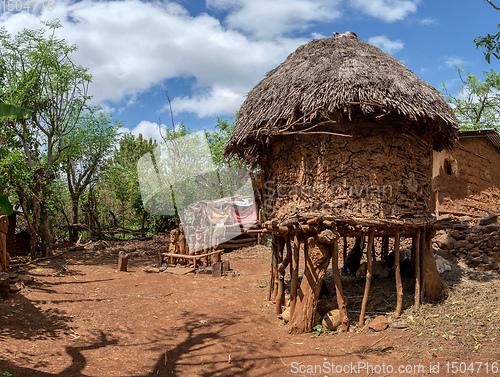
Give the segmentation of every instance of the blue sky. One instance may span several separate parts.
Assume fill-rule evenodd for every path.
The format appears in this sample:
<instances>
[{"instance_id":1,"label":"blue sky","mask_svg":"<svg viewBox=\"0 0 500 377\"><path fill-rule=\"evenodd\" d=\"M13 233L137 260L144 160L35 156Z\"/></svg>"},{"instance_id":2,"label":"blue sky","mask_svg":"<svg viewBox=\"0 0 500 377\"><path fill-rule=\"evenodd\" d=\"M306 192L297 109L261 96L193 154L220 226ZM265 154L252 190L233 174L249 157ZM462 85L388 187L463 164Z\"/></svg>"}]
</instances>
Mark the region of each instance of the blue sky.
<instances>
[{"instance_id":1,"label":"blue sky","mask_svg":"<svg viewBox=\"0 0 500 377\"><path fill-rule=\"evenodd\" d=\"M458 93L459 85L455 68L457 63L466 71L480 76L482 70L499 69L497 60L487 65L481 49L476 49L473 38L496 32L500 19L500 13L483 0L205 0L150 1L126 0L107 1L99 0L54 0L54 10L11 12L0 9L0 23L12 34L24 28L40 28L40 20L59 19L64 27L57 34L80 47L73 57L78 64L90 69L94 79L90 89L94 105L100 105L136 134L140 132L147 137L158 138L158 123L171 125L165 91L169 94L173 107L175 124L183 123L192 130L213 129L217 118L229 119L238 110L246 95L269 71L278 65L299 46L314 38L331 37L333 32L355 31L360 39L376 45L402 62L418 76L438 89L444 81L452 93Z\"/></svg>"}]
</instances>

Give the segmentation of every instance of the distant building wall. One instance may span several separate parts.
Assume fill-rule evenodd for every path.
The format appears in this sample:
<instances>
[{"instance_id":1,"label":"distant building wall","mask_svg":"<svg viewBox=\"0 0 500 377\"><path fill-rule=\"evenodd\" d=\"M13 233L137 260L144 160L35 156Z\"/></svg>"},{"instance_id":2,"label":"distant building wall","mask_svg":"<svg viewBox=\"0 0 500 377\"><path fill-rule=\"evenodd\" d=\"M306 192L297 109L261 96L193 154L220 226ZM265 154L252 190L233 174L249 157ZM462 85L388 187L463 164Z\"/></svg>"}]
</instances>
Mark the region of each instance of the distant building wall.
<instances>
[{"instance_id":1,"label":"distant building wall","mask_svg":"<svg viewBox=\"0 0 500 377\"><path fill-rule=\"evenodd\" d=\"M430 208L439 214L452 213L458 215L467 215L479 217L500 213L500 153L487 137L460 137L453 151L433 152L433 195Z\"/></svg>"}]
</instances>

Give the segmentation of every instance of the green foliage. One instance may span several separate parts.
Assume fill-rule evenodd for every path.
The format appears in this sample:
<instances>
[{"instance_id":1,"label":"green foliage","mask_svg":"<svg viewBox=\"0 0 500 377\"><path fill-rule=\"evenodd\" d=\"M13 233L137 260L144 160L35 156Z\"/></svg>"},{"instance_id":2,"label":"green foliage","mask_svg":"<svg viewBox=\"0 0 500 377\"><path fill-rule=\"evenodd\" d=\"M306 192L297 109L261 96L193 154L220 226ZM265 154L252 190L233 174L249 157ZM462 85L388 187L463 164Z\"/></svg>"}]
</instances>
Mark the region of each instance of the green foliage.
<instances>
[{"instance_id":1,"label":"green foliage","mask_svg":"<svg viewBox=\"0 0 500 377\"><path fill-rule=\"evenodd\" d=\"M143 139L142 133L137 138L131 133L126 133L121 136L119 143L119 148L115 150L113 155L106 170L106 180L120 202L122 207L122 218L125 218L125 206L131 206L136 202L136 209L139 213L141 208L137 208L137 198L140 197L139 184L137 170L137 163L144 154L152 151L156 146L156 142L151 139L147 140Z\"/></svg>"},{"instance_id":2,"label":"green foliage","mask_svg":"<svg viewBox=\"0 0 500 377\"><path fill-rule=\"evenodd\" d=\"M9 35L5 28L0 28L0 101L6 104L31 110L31 115L27 118L8 118L3 120L2 134L3 142L9 143L9 159L2 165L0 173L17 194L20 202L26 210L24 214L32 233L37 231L42 240L43 254L49 254L51 241L49 219L48 214L55 209L51 190L51 186L57 176L59 160L65 149L69 148L68 138L75 128L86 102L89 98L87 91L91 78L86 69L73 63L70 56L76 50L76 46L56 37L56 30L61 27L59 21L43 22L44 27L38 30L25 29L13 36ZM31 253L33 257L35 237L32 237ZM19 160L17 167L13 159ZM0 153L5 154L5 148ZM9 175L5 178L6 171Z\"/></svg>"},{"instance_id":3,"label":"green foliage","mask_svg":"<svg viewBox=\"0 0 500 377\"><path fill-rule=\"evenodd\" d=\"M446 86L443 82L442 87L446 99L452 107L460 123L462 129L477 129L498 128L500 112L500 74L493 70L487 71L483 71L484 81L472 74L468 73L464 79L462 75L463 70L457 66L457 71L462 84L458 96L451 95L447 90Z\"/></svg>"},{"instance_id":4,"label":"green foliage","mask_svg":"<svg viewBox=\"0 0 500 377\"><path fill-rule=\"evenodd\" d=\"M312 338L320 336L321 334L325 334L328 335L334 333L334 332L327 329L324 325L320 324L314 326L313 329L315 333L312 335L311 336Z\"/></svg>"},{"instance_id":5,"label":"green foliage","mask_svg":"<svg viewBox=\"0 0 500 377\"><path fill-rule=\"evenodd\" d=\"M11 204L7 196L3 194L0 194L0 213L5 215L9 216L13 214L13 209Z\"/></svg>"},{"instance_id":6,"label":"green foliage","mask_svg":"<svg viewBox=\"0 0 500 377\"><path fill-rule=\"evenodd\" d=\"M496 59L500 59L500 31L495 34L488 34L485 36L476 38L474 41L476 45L476 48L482 47L486 50L484 53L485 58L488 63L491 63L491 55L493 55ZM500 24L496 27L500 28Z\"/></svg>"},{"instance_id":7,"label":"green foliage","mask_svg":"<svg viewBox=\"0 0 500 377\"><path fill-rule=\"evenodd\" d=\"M0 117L1 119L6 118L13 118L22 119L29 118L32 114L31 110L20 107L7 104L0 101Z\"/></svg>"},{"instance_id":8,"label":"green foliage","mask_svg":"<svg viewBox=\"0 0 500 377\"><path fill-rule=\"evenodd\" d=\"M99 174L105 167L113 151L113 148L118 138L117 130L124 124L114 118L109 114L92 110L81 117L70 135L64 139L65 149L62 155L63 169L66 173L70 190L72 194L81 194L86 187L91 183L96 180Z\"/></svg>"},{"instance_id":9,"label":"green foliage","mask_svg":"<svg viewBox=\"0 0 500 377\"><path fill-rule=\"evenodd\" d=\"M14 191L22 192L25 196L30 197L33 195L32 188L32 184L34 172L30 169L22 152L18 150L14 150L0 160L0 187L6 187L11 189Z\"/></svg>"}]
</instances>

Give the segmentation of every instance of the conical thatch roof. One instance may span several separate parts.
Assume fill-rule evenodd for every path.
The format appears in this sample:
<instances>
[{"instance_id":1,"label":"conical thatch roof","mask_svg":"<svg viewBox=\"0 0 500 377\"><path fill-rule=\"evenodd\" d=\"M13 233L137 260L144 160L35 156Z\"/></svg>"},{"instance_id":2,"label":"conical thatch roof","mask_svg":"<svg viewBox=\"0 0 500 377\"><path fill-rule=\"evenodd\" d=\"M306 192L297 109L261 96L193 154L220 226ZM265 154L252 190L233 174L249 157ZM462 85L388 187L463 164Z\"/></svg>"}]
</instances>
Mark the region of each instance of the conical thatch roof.
<instances>
[{"instance_id":1,"label":"conical thatch roof","mask_svg":"<svg viewBox=\"0 0 500 377\"><path fill-rule=\"evenodd\" d=\"M435 88L424 82L397 60L379 49L352 36L342 36L333 38L317 39L301 46L280 65L268 73L264 79L249 93L238 114L235 130L226 146L225 155L238 155L250 158L258 151L259 145L271 135L287 135L282 131L305 131L310 127L318 123L328 125L328 120L332 120L340 115L345 119L355 121L360 117L382 122L400 118L421 132L430 133L436 150L452 146L455 141L458 122L452 110L443 97Z\"/></svg>"}]
</instances>

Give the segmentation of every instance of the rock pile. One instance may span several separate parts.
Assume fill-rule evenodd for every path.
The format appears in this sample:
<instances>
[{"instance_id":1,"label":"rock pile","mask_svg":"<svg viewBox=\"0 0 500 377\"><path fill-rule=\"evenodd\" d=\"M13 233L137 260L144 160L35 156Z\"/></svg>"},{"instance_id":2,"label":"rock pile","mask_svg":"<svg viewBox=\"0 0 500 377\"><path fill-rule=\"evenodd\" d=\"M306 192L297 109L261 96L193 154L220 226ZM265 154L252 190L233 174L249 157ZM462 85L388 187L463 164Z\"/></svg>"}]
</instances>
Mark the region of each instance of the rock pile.
<instances>
[{"instance_id":1,"label":"rock pile","mask_svg":"<svg viewBox=\"0 0 500 377\"><path fill-rule=\"evenodd\" d=\"M471 266L481 271L486 271L493 270L500 271L500 223L496 222L485 225L472 225L464 222L460 222L445 230L438 231L433 241L437 255L447 251L452 253L456 257ZM480 220L477 224L481 224Z\"/></svg>"}]
</instances>

